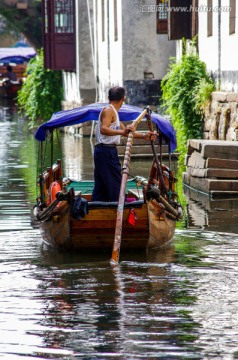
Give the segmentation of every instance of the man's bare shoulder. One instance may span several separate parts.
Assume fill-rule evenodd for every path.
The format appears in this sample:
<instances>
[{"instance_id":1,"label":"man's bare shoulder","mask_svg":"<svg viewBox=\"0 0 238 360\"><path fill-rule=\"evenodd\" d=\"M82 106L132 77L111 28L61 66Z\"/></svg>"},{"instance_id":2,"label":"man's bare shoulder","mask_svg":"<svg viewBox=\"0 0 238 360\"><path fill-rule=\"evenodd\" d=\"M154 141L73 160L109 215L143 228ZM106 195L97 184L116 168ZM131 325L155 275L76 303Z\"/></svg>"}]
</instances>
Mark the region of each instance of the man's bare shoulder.
<instances>
[{"instance_id":1,"label":"man's bare shoulder","mask_svg":"<svg viewBox=\"0 0 238 360\"><path fill-rule=\"evenodd\" d=\"M115 113L111 107L110 106L106 106L102 111L101 115L101 119L106 118L108 119L109 117L113 123L114 120L115 118Z\"/></svg>"},{"instance_id":2,"label":"man's bare shoulder","mask_svg":"<svg viewBox=\"0 0 238 360\"><path fill-rule=\"evenodd\" d=\"M114 112L111 106L108 105L104 107L102 111L102 113L109 114L113 114Z\"/></svg>"}]
</instances>

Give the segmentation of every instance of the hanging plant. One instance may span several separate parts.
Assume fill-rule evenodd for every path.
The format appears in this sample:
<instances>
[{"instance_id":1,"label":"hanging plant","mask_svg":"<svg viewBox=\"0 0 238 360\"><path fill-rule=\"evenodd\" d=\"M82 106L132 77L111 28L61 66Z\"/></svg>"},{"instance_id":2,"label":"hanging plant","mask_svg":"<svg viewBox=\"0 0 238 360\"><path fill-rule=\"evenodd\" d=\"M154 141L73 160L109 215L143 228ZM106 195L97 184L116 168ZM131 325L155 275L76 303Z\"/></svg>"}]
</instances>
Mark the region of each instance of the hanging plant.
<instances>
[{"instance_id":1,"label":"hanging plant","mask_svg":"<svg viewBox=\"0 0 238 360\"><path fill-rule=\"evenodd\" d=\"M61 103L63 95L62 79L62 75L61 71L56 71L45 69L44 67L43 50L40 50L36 57L30 60L27 66L27 78L19 92L17 99L20 112L28 117L30 121L28 126L32 127L36 125L36 121L46 121L51 117L52 113L61 110Z\"/></svg>"},{"instance_id":2,"label":"hanging plant","mask_svg":"<svg viewBox=\"0 0 238 360\"><path fill-rule=\"evenodd\" d=\"M210 98L212 92L215 88L214 82L208 74L207 72L205 63L201 61L196 54L187 54L185 53L179 62L176 62L174 58L171 59L169 71L162 81L162 104L166 112L171 118L177 134L178 150L182 156L186 153L187 140L194 138L200 139L203 135L203 121L204 109Z\"/></svg>"}]
</instances>

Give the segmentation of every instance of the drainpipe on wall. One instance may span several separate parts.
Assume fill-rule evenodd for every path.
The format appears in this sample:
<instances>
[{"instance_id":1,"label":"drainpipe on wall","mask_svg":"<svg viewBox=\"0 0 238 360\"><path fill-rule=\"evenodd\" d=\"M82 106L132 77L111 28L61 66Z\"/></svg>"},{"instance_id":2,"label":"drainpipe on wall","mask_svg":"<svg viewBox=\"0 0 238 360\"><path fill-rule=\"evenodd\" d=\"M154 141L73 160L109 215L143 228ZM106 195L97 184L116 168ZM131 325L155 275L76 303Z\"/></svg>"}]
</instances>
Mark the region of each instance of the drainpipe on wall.
<instances>
[{"instance_id":1,"label":"drainpipe on wall","mask_svg":"<svg viewBox=\"0 0 238 360\"><path fill-rule=\"evenodd\" d=\"M221 0L218 0L218 91L222 90L221 89L221 12L220 10L221 6Z\"/></svg>"},{"instance_id":2,"label":"drainpipe on wall","mask_svg":"<svg viewBox=\"0 0 238 360\"><path fill-rule=\"evenodd\" d=\"M109 4L109 0L107 0L107 41L108 51L107 49L108 53L108 64L109 78L109 82L111 85L111 72L110 55L110 44L111 46L110 41L110 17L109 19L110 15Z\"/></svg>"},{"instance_id":3,"label":"drainpipe on wall","mask_svg":"<svg viewBox=\"0 0 238 360\"><path fill-rule=\"evenodd\" d=\"M77 99L80 103L81 102L80 83L80 70L79 51L79 33L80 35L79 28L79 1L76 1L75 4L76 20L75 18L76 24L75 23L76 31L76 79L77 95Z\"/></svg>"}]
</instances>

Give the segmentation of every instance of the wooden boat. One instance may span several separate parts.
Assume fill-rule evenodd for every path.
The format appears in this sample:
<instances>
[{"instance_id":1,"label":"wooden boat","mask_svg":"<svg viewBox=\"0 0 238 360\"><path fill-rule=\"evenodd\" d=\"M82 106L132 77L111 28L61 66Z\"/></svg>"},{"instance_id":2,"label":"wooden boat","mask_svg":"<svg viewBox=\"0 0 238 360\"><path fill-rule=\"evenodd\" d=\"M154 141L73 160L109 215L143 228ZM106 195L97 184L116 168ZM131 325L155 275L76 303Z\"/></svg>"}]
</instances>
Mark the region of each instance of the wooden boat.
<instances>
[{"instance_id":1,"label":"wooden boat","mask_svg":"<svg viewBox=\"0 0 238 360\"><path fill-rule=\"evenodd\" d=\"M13 71L16 75L17 80L15 81L9 81L8 77L2 79L0 82L0 97L3 98L11 99L15 99L17 96L18 91L21 89L24 79L26 76L26 64L18 64L13 66ZM0 65L0 74L4 74L6 71L6 65Z\"/></svg>"},{"instance_id":2,"label":"wooden boat","mask_svg":"<svg viewBox=\"0 0 238 360\"><path fill-rule=\"evenodd\" d=\"M34 219L39 223L43 240L46 244L60 249L93 250L103 250L112 249L118 213L118 203L102 202L91 202L91 196L94 182L86 181L82 182L63 179L61 159L45 170L41 163L41 173L38 179L38 185L40 189L40 194L33 212ZM154 154L154 159L148 180L138 176L126 182L125 199L122 220L122 234L121 249L135 249L158 248L171 242L173 238L177 221L181 220L182 214L181 206L178 202L175 190L175 174L158 160L157 154ZM41 149L43 153L43 144L46 138L47 132L52 133L53 129L76 124L91 120L97 120L99 113L105 104L91 104L91 105L67 111L62 111L52 115L51 120L40 126L34 137L41 142ZM167 141L169 149L175 149L176 145L175 134L171 124L158 114L152 114L151 119L157 126L158 138L161 143ZM119 113L121 121L131 120L141 113L141 109L133 106L123 105Z\"/></svg>"},{"instance_id":3,"label":"wooden boat","mask_svg":"<svg viewBox=\"0 0 238 360\"><path fill-rule=\"evenodd\" d=\"M9 99L13 99L17 97L17 94L19 90L20 90L22 86L22 82L16 81L2 81L0 85L0 97Z\"/></svg>"}]
</instances>

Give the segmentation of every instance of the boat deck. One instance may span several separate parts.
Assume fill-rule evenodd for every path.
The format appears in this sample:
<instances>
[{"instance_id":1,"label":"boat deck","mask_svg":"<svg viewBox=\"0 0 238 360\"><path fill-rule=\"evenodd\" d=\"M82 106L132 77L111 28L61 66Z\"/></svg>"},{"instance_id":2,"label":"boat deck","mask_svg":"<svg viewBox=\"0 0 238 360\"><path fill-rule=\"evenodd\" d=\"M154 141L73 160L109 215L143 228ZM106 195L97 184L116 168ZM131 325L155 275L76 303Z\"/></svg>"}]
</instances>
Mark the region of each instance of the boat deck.
<instances>
[{"instance_id":1,"label":"boat deck","mask_svg":"<svg viewBox=\"0 0 238 360\"><path fill-rule=\"evenodd\" d=\"M94 181L87 180L89 181L72 181L67 187L68 191L69 190L72 188L74 188L75 194L79 193L84 194L92 194L93 189L94 185ZM138 200L140 200L144 198L143 194L143 190L142 186L137 186L137 185L134 180L128 180L127 183L126 191L128 194L132 194L135 195Z\"/></svg>"}]
</instances>

